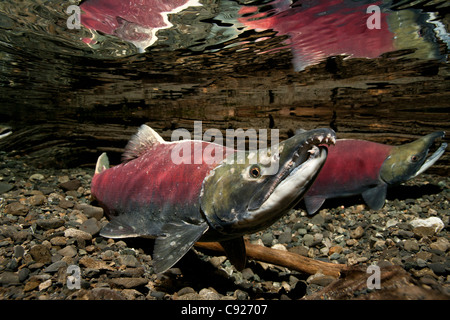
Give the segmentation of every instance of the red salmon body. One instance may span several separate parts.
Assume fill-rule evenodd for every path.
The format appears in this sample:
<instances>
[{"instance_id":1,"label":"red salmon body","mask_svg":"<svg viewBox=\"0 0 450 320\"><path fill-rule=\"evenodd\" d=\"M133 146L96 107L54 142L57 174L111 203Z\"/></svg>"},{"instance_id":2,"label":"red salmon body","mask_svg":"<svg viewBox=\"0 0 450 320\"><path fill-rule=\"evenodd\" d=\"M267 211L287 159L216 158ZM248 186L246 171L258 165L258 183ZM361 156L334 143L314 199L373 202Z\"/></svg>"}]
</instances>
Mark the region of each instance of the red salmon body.
<instances>
[{"instance_id":1,"label":"red salmon body","mask_svg":"<svg viewBox=\"0 0 450 320\"><path fill-rule=\"evenodd\" d=\"M307 196L311 196L320 195L328 198L361 193L361 185L376 185L379 181L379 171L384 161L388 156L392 146L361 140L349 140L344 139L337 140L335 146L330 146L327 160L325 164L311 188L307 193Z\"/></svg>"},{"instance_id":2,"label":"red salmon body","mask_svg":"<svg viewBox=\"0 0 450 320\"><path fill-rule=\"evenodd\" d=\"M444 137L445 132L437 131L406 144L398 146L392 146L361 140L353 140L347 139L337 140L334 147L330 147L328 157L325 164L314 183L304 197L307 212L312 215L318 210L326 199L343 197L355 195L361 195L368 206L374 210L381 209L385 203L387 186L402 183L425 171L441 157L447 147L447 143L443 143L431 156L427 158L428 153L435 140Z\"/></svg>"},{"instance_id":3,"label":"red salmon body","mask_svg":"<svg viewBox=\"0 0 450 320\"><path fill-rule=\"evenodd\" d=\"M313 214L319 209L326 199L362 194L365 200L372 208L379 208L383 204L386 191L386 184L380 180L380 170L384 161L389 156L392 146L361 140L351 140L344 139L337 140L335 146L330 146L328 157L325 164L314 183L304 197L306 208L309 214Z\"/></svg>"},{"instance_id":4,"label":"red salmon body","mask_svg":"<svg viewBox=\"0 0 450 320\"><path fill-rule=\"evenodd\" d=\"M104 171L94 176L92 182L92 194L102 206L107 209L111 215L116 215L125 211L130 207L141 207L156 206L162 209L181 204L187 208L191 208L198 205L201 187L204 179L217 164L211 156L207 154L203 155L203 150L209 143L189 140L176 143L157 144L137 158ZM189 163L175 164L171 156L176 153L175 147L182 147L178 144L188 144L191 151L191 158L183 157ZM202 155L200 164L196 164L193 157L198 154ZM225 154L226 149L220 146Z\"/></svg>"}]
</instances>

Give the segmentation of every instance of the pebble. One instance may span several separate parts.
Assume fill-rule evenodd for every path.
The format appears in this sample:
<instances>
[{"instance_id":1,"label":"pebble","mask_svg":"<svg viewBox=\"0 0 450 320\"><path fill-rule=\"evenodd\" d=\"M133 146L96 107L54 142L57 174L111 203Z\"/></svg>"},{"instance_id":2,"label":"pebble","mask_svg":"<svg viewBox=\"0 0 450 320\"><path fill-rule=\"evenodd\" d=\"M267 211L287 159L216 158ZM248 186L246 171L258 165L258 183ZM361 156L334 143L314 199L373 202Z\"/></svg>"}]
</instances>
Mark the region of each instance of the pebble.
<instances>
[{"instance_id":1,"label":"pebble","mask_svg":"<svg viewBox=\"0 0 450 320\"><path fill-rule=\"evenodd\" d=\"M338 253L338 254L342 253L343 249L341 246L333 246L329 249L328 253L329 255L333 255L334 253Z\"/></svg>"},{"instance_id":2,"label":"pebble","mask_svg":"<svg viewBox=\"0 0 450 320\"><path fill-rule=\"evenodd\" d=\"M148 279L142 278L115 278L117 279L112 279L108 282L112 285L113 289L115 287L124 288L128 289L135 288L146 285L148 283Z\"/></svg>"},{"instance_id":3,"label":"pebble","mask_svg":"<svg viewBox=\"0 0 450 320\"><path fill-rule=\"evenodd\" d=\"M30 270L27 268L23 268L19 270L17 274L18 276L18 278L20 282L24 282L28 277L30 274Z\"/></svg>"},{"instance_id":4,"label":"pebble","mask_svg":"<svg viewBox=\"0 0 450 320\"><path fill-rule=\"evenodd\" d=\"M334 252L336 253L331 254L329 257L330 260L337 260L341 257L340 253Z\"/></svg>"},{"instance_id":5,"label":"pebble","mask_svg":"<svg viewBox=\"0 0 450 320\"><path fill-rule=\"evenodd\" d=\"M401 237L407 239L412 238L414 235L414 233L410 231L405 230L401 229L403 230L398 230L397 234Z\"/></svg>"},{"instance_id":6,"label":"pebble","mask_svg":"<svg viewBox=\"0 0 450 320\"><path fill-rule=\"evenodd\" d=\"M241 271L242 275L243 278L247 280L251 279L252 277L253 279L254 274L253 270L250 268L246 268Z\"/></svg>"},{"instance_id":7,"label":"pebble","mask_svg":"<svg viewBox=\"0 0 450 320\"><path fill-rule=\"evenodd\" d=\"M42 291L49 288L52 284L52 280L50 279L47 280L39 284L38 289L39 287L39 291Z\"/></svg>"},{"instance_id":8,"label":"pebble","mask_svg":"<svg viewBox=\"0 0 450 320\"><path fill-rule=\"evenodd\" d=\"M80 240L90 240L92 239L92 235L89 233L82 230L74 229L75 228L70 228L66 230L65 229L64 235L67 239L68 238L72 237Z\"/></svg>"},{"instance_id":9,"label":"pebble","mask_svg":"<svg viewBox=\"0 0 450 320\"><path fill-rule=\"evenodd\" d=\"M306 234L303 238L303 241L304 245L310 247L314 242L314 236L310 234Z\"/></svg>"},{"instance_id":10,"label":"pebble","mask_svg":"<svg viewBox=\"0 0 450 320\"><path fill-rule=\"evenodd\" d=\"M24 216L28 214L29 208L19 202L15 202L8 204L5 209L6 213L9 214L16 216Z\"/></svg>"},{"instance_id":11,"label":"pebble","mask_svg":"<svg viewBox=\"0 0 450 320\"><path fill-rule=\"evenodd\" d=\"M350 231L350 237L353 239L360 239L364 234L364 228L363 228L360 226L359 226L353 230Z\"/></svg>"},{"instance_id":12,"label":"pebble","mask_svg":"<svg viewBox=\"0 0 450 320\"><path fill-rule=\"evenodd\" d=\"M112 271L116 270L105 262L100 260L94 259L95 258L84 256L86 257L82 257L79 261L79 264L87 268L95 269L100 270L108 270Z\"/></svg>"},{"instance_id":13,"label":"pebble","mask_svg":"<svg viewBox=\"0 0 450 320\"><path fill-rule=\"evenodd\" d=\"M233 297L237 300L247 300L249 298L249 294L245 291L238 289L233 293Z\"/></svg>"},{"instance_id":14,"label":"pebble","mask_svg":"<svg viewBox=\"0 0 450 320\"><path fill-rule=\"evenodd\" d=\"M286 243L286 244L291 242L292 240L292 233L290 228L289 230L288 230L284 232L279 236L278 241L281 243Z\"/></svg>"},{"instance_id":15,"label":"pebble","mask_svg":"<svg viewBox=\"0 0 450 320\"><path fill-rule=\"evenodd\" d=\"M25 250L22 245L16 245L14 248L14 257L17 258L22 258L24 256Z\"/></svg>"},{"instance_id":16,"label":"pebble","mask_svg":"<svg viewBox=\"0 0 450 320\"><path fill-rule=\"evenodd\" d=\"M430 263L428 266L435 274L440 275L445 275L446 273L446 268L444 264L440 263Z\"/></svg>"},{"instance_id":17,"label":"pebble","mask_svg":"<svg viewBox=\"0 0 450 320\"><path fill-rule=\"evenodd\" d=\"M64 225L65 224L65 220L64 219L56 218L52 218L50 219L40 219L36 221L36 224L41 228L45 230L54 229L56 229Z\"/></svg>"},{"instance_id":18,"label":"pebble","mask_svg":"<svg viewBox=\"0 0 450 320\"><path fill-rule=\"evenodd\" d=\"M59 260L61 261L57 261L51 264L43 270L44 272L48 273L52 273L56 272L61 268L63 268L67 266L67 263L65 261Z\"/></svg>"},{"instance_id":19,"label":"pebble","mask_svg":"<svg viewBox=\"0 0 450 320\"><path fill-rule=\"evenodd\" d=\"M46 264L51 263L51 258L52 256L49 249L44 245L40 244L37 244L30 248L29 252L35 262Z\"/></svg>"},{"instance_id":20,"label":"pebble","mask_svg":"<svg viewBox=\"0 0 450 320\"><path fill-rule=\"evenodd\" d=\"M378 251L381 251L385 249L386 247L386 241L384 240L376 240L373 246L374 249Z\"/></svg>"},{"instance_id":21,"label":"pebble","mask_svg":"<svg viewBox=\"0 0 450 320\"><path fill-rule=\"evenodd\" d=\"M62 236L57 236L50 239L50 243L54 246L65 246L67 243L67 238Z\"/></svg>"},{"instance_id":22,"label":"pebble","mask_svg":"<svg viewBox=\"0 0 450 320\"><path fill-rule=\"evenodd\" d=\"M18 284L20 283L18 274L17 274L14 272L9 272L8 271L0 273L0 284L3 285L11 285Z\"/></svg>"},{"instance_id":23,"label":"pebble","mask_svg":"<svg viewBox=\"0 0 450 320\"><path fill-rule=\"evenodd\" d=\"M416 240L412 239L410 240L405 240L403 244L404 244L404 249L407 251L416 252L420 250L419 245Z\"/></svg>"},{"instance_id":24,"label":"pebble","mask_svg":"<svg viewBox=\"0 0 450 320\"><path fill-rule=\"evenodd\" d=\"M222 297L220 295L215 289L211 288L204 288L199 291L199 294L200 300L218 300Z\"/></svg>"},{"instance_id":25,"label":"pebble","mask_svg":"<svg viewBox=\"0 0 450 320\"><path fill-rule=\"evenodd\" d=\"M394 226L398 224L398 220L396 219L389 219L386 223L386 227L389 228Z\"/></svg>"},{"instance_id":26,"label":"pebble","mask_svg":"<svg viewBox=\"0 0 450 320\"><path fill-rule=\"evenodd\" d=\"M57 251L58 253L59 254L65 257L73 257L77 254L77 250L74 246L70 245L65 247L64 248Z\"/></svg>"},{"instance_id":27,"label":"pebble","mask_svg":"<svg viewBox=\"0 0 450 320\"><path fill-rule=\"evenodd\" d=\"M77 204L75 207L75 209L82 211L88 218L94 218L98 220L101 220L102 216L103 218L104 213L102 208L83 203L81 204Z\"/></svg>"},{"instance_id":28,"label":"pebble","mask_svg":"<svg viewBox=\"0 0 450 320\"><path fill-rule=\"evenodd\" d=\"M99 222L96 218L90 218L83 222L81 226L80 225L80 230L85 232L91 235L91 236L95 235L99 232L101 228L101 224Z\"/></svg>"},{"instance_id":29,"label":"pebble","mask_svg":"<svg viewBox=\"0 0 450 320\"><path fill-rule=\"evenodd\" d=\"M119 291L107 288L95 288L89 291L85 292L84 291L86 297L80 297L80 299L99 300L126 300L125 296L119 292Z\"/></svg>"},{"instance_id":30,"label":"pebble","mask_svg":"<svg viewBox=\"0 0 450 320\"><path fill-rule=\"evenodd\" d=\"M0 181L0 194L1 194L5 193L13 189L14 187L14 185L13 184L5 183Z\"/></svg>"},{"instance_id":31,"label":"pebble","mask_svg":"<svg viewBox=\"0 0 450 320\"><path fill-rule=\"evenodd\" d=\"M430 217L426 219L416 219L410 222L410 224L413 228L413 232L417 235L422 237L427 236L432 236L438 233L443 229L445 225L439 217Z\"/></svg>"},{"instance_id":32,"label":"pebble","mask_svg":"<svg viewBox=\"0 0 450 320\"><path fill-rule=\"evenodd\" d=\"M272 246L272 245L274 238L273 234L269 233L265 233L263 234L261 239L264 245L269 247Z\"/></svg>"},{"instance_id":33,"label":"pebble","mask_svg":"<svg viewBox=\"0 0 450 320\"><path fill-rule=\"evenodd\" d=\"M32 206L38 206L42 205L46 202L47 198L42 194L37 194L39 195L34 195L29 198L28 199L29 204Z\"/></svg>"},{"instance_id":34,"label":"pebble","mask_svg":"<svg viewBox=\"0 0 450 320\"><path fill-rule=\"evenodd\" d=\"M68 180L70 181L60 183L59 186L61 188L65 191L75 191L81 186L81 182L79 180L75 179L71 180Z\"/></svg>"},{"instance_id":35,"label":"pebble","mask_svg":"<svg viewBox=\"0 0 450 320\"><path fill-rule=\"evenodd\" d=\"M444 253L450 248L450 244L449 240L443 237L440 237L434 242L430 244L430 248L436 250L441 251Z\"/></svg>"},{"instance_id":36,"label":"pebble","mask_svg":"<svg viewBox=\"0 0 450 320\"><path fill-rule=\"evenodd\" d=\"M416 262L418 267L423 268L427 266L427 262L425 260L418 258L417 258Z\"/></svg>"},{"instance_id":37,"label":"pebble","mask_svg":"<svg viewBox=\"0 0 450 320\"><path fill-rule=\"evenodd\" d=\"M311 220L311 224L312 223L317 226L322 226L325 222L325 220L323 216L319 213L319 214L314 215Z\"/></svg>"},{"instance_id":38,"label":"pebble","mask_svg":"<svg viewBox=\"0 0 450 320\"><path fill-rule=\"evenodd\" d=\"M29 179L33 181L40 181L45 179L44 175L37 173L32 175L31 175Z\"/></svg>"},{"instance_id":39,"label":"pebble","mask_svg":"<svg viewBox=\"0 0 450 320\"><path fill-rule=\"evenodd\" d=\"M118 259L119 263L122 265L129 267L138 267L140 264L136 258L133 255L127 254L123 255L120 255Z\"/></svg>"}]
</instances>

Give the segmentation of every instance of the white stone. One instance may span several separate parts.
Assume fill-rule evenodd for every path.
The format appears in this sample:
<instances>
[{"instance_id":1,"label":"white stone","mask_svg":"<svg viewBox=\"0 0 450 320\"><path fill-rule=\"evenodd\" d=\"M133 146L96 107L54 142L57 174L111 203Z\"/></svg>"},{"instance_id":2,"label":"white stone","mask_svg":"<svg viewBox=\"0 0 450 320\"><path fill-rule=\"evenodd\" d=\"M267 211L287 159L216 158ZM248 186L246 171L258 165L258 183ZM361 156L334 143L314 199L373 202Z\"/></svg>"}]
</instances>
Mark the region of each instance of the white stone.
<instances>
[{"instance_id":1,"label":"white stone","mask_svg":"<svg viewBox=\"0 0 450 320\"><path fill-rule=\"evenodd\" d=\"M436 217L430 217L426 219L416 219L410 222L410 225L414 228L422 227L433 228L436 234L440 232L444 227L445 226L443 222L440 218Z\"/></svg>"}]
</instances>

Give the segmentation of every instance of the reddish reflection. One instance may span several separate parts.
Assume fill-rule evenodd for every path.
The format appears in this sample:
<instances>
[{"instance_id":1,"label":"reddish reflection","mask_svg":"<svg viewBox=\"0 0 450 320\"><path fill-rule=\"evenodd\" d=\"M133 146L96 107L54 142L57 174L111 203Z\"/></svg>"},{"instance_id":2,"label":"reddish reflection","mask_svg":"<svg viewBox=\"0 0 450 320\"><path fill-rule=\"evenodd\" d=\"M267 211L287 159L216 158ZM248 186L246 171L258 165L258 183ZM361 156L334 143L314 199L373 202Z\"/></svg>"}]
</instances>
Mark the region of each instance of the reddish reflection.
<instances>
[{"instance_id":1,"label":"reddish reflection","mask_svg":"<svg viewBox=\"0 0 450 320\"><path fill-rule=\"evenodd\" d=\"M379 17L380 29L369 29L366 24L372 13L366 13L369 4L362 4L351 1L335 0L331 1L319 0L317 1L304 1L301 6L290 7L290 1L278 1L273 4L273 9L262 13L258 11L258 7L253 6L243 7L240 11L241 17L239 21L248 27L257 30L272 29L282 35L288 35L290 44L294 57L294 65L297 70L302 70L307 66L318 62L327 57L342 54L357 57L375 58L381 54L395 49L393 43L394 35L390 32L387 22L387 14L382 12ZM381 1L373 4L381 6Z\"/></svg>"},{"instance_id":2,"label":"reddish reflection","mask_svg":"<svg viewBox=\"0 0 450 320\"><path fill-rule=\"evenodd\" d=\"M100 31L106 34L114 35L124 40L132 43L142 51L157 40L156 35L157 30L172 26L167 17L168 13L175 13L184 9L189 6L200 5L197 0L134 0L130 1L114 0L91 0L81 3L82 12L81 21L84 26L90 29ZM90 43L92 39L84 39L85 43Z\"/></svg>"}]
</instances>

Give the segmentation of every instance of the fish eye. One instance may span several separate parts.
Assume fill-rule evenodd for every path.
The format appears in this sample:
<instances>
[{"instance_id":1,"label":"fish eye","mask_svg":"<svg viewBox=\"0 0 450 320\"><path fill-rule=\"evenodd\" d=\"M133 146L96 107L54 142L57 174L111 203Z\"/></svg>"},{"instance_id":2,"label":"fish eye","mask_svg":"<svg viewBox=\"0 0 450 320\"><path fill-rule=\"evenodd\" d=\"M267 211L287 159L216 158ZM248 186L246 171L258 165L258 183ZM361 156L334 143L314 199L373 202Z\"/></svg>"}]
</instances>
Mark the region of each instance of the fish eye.
<instances>
[{"instance_id":1,"label":"fish eye","mask_svg":"<svg viewBox=\"0 0 450 320\"><path fill-rule=\"evenodd\" d=\"M261 173L261 171L259 167L260 166L254 165L250 168L250 171L249 172L251 177L256 178L260 177Z\"/></svg>"}]
</instances>

